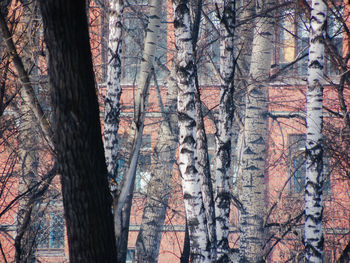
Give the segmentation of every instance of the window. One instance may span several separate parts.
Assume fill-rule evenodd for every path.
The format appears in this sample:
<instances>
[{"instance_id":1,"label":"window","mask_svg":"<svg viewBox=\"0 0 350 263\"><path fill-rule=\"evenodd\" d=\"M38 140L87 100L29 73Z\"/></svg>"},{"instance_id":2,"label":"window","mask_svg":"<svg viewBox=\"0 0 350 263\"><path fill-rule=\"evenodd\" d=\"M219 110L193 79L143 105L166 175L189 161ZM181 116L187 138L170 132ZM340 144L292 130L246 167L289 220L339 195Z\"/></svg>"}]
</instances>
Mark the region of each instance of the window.
<instances>
[{"instance_id":1,"label":"window","mask_svg":"<svg viewBox=\"0 0 350 263\"><path fill-rule=\"evenodd\" d=\"M279 37L280 41L279 56L279 66L281 70L290 63L294 61L296 49L295 40L295 26L294 11L286 11L282 13L280 25L281 26L280 31ZM283 71L283 75L288 75L293 74L293 67L290 67Z\"/></svg>"},{"instance_id":2,"label":"window","mask_svg":"<svg viewBox=\"0 0 350 263\"><path fill-rule=\"evenodd\" d=\"M303 15L297 15L294 10L286 10L281 13L280 22L280 26L278 29L279 34L278 35L277 44L279 45L277 59L278 57L278 65L280 70L283 69L282 76L292 76L296 74L303 76L307 76L308 55L307 57L309 42L308 44L309 34L309 23L307 18ZM303 56L295 65L289 66L288 65Z\"/></svg>"},{"instance_id":3,"label":"window","mask_svg":"<svg viewBox=\"0 0 350 263\"><path fill-rule=\"evenodd\" d=\"M289 76L296 73L300 76L307 76L308 72L308 61L309 33L310 29L309 18L304 15L306 14L296 14L294 10L286 10L281 13L280 24L277 35L278 37L277 42L279 46L277 50L278 54L277 55L279 69L282 69L295 60L302 57L295 65L284 70L282 75ZM328 14L327 32L339 55L342 56L343 36L342 23L335 17L340 17L342 20L342 9L338 10L330 10ZM339 74L337 67L332 62L330 58L333 54L328 54L325 59L325 72L329 75L334 75Z\"/></svg>"},{"instance_id":4,"label":"window","mask_svg":"<svg viewBox=\"0 0 350 263\"><path fill-rule=\"evenodd\" d=\"M144 35L141 20L137 16L130 13L126 13L124 20L124 27L126 28L126 32L124 34L123 59L122 81L131 83L135 82L136 84L136 79L139 68L139 64L141 60L142 53L141 49L143 42Z\"/></svg>"},{"instance_id":5,"label":"window","mask_svg":"<svg viewBox=\"0 0 350 263\"><path fill-rule=\"evenodd\" d=\"M147 185L150 179L151 174L150 169L151 171L151 136L147 134L143 136L141 150L140 148L140 153L138 159L135 182L135 191L145 192L147 189ZM121 139L121 144L123 149L124 148L123 152L118 160L118 172L117 183L119 189L122 179L127 168L127 164L126 160L129 153L128 148L126 148L127 140L127 136L123 136Z\"/></svg>"},{"instance_id":6,"label":"window","mask_svg":"<svg viewBox=\"0 0 350 263\"><path fill-rule=\"evenodd\" d=\"M306 136L303 134L289 134L288 137L289 161L289 169L291 177L290 182L290 191L296 193L301 193L304 191L305 183L306 161L305 156L305 146ZM323 161L323 181L324 179L323 188L323 194L329 194L331 190L330 178L329 163L329 156L324 152Z\"/></svg>"},{"instance_id":7,"label":"window","mask_svg":"<svg viewBox=\"0 0 350 263\"><path fill-rule=\"evenodd\" d=\"M302 76L306 76L308 72L308 62L309 42L309 30L310 26L309 21L305 16L306 15L300 15L299 22L298 20L297 27L297 32L298 38L297 42L298 50L298 54L296 54L300 57L304 55L308 55L303 58L297 63L297 71L298 75Z\"/></svg>"},{"instance_id":8,"label":"window","mask_svg":"<svg viewBox=\"0 0 350 263\"><path fill-rule=\"evenodd\" d=\"M288 142L289 147L290 167L290 174L292 175L290 183L290 187L291 191L296 193L300 193L304 190L305 180L305 141L306 137L302 134L296 134L294 135L289 135Z\"/></svg>"},{"instance_id":9,"label":"window","mask_svg":"<svg viewBox=\"0 0 350 263\"><path fill-rule=\"evenodd\" d=\"M215 175L215 166L216 158L215 160L216 153L216 149L215 134L207 134L207 141L208 153L210 168L210 170L213 176Z\"/></svg>"},{"instance_id":10,"label":"window","mask_svg":"<svg viewBox=\"0 0 350 263\"><path fill-rule=\"evenodd\" d=\"M135 190L141 192L146 192L147 190L147 186L150 179L151 173L151 136L149 135L143 135L143 140L139 158L138 160L138 164L136 172L135 185Z\"/></svg>"},{"instance_id":11,"label":"window","mask_svg":"<svg viewBox=\"0 0 350 263\"><path fill-rule=\"evenodd\" d=\"M65 231L64 222L63 209L62 205L58 205L54 202L50 202L50 204L47 208L43 215L39 224L38 237L38 249L64 249L64 235Z\"/></svg>"},{"instance_id":12,"label":"window","mask_svg":"<svg viewBox=\"0 0 350 263\"><path fill-rule=\"evenodd\" d=\"M337 52L341 57L343 53L343 28L341 22L335 17L338 16L343 20L343 16L341 8L340 10L331 10L329 13L327 24L328 26L327 31L328 35L330 38L332 43L336 49ZM339 74L338 68L337 67L330 58L331 56L332 55L328 56L328 61L326 57L326 59L328 74L331 75L335 75Z\"/></svg>"},{"instance_id":13,"label":"window","mask_svg":"<svg viewBox=\"0 0 350 263\"><path fill-rule=\"evenodd\" d=\"M133 262L134 252L135 254L135 249L133 248L128 248L127 251L126 259L125 263L131 263Z\"/></svg>"}]
</instances>

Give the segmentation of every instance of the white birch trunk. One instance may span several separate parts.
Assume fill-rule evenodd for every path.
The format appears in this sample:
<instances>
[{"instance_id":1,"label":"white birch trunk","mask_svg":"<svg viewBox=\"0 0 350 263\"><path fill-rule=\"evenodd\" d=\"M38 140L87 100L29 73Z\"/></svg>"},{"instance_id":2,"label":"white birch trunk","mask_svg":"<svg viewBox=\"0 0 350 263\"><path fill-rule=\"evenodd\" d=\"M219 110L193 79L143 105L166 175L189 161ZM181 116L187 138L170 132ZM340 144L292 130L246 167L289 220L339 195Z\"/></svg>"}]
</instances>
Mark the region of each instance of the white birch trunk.
<instances>
[{"instance_id":1,"label":"white birch trunk","mask_svg":"<svg viewBox=\"0 0 350 263\"><path fill-rule=\"evenodd\" d=\"M247 20L255 15L255 1L247 0L241 0L237 9L243 11L237 13L237 18L239 22L246 21L244 24L238 27L235 33L235 42L237 42L235 49L237 59L235 73L235 90L234 99L238 102L235 106L235 120L239 127L238 138L236 144L232 143L232 148L235 152L235 163L232 163L231 167L232 171L236 170L236 194L240 197L242 186L242 165L241 167L242 160L244 137L244 127L245 103L245 99L249 74L250 62L252 54L252 46L254 31L254 21L249 21ZM234 155L231 159L233 159Z\"/></svg>"},{"instance_id":2,"label":"white birch trunk","mask_svg":"<svg viewBox=\"0 0 350 263\"><path fill-rule=\"evenodd\" d=\"M243 206L243 210L240 217L240 226L241 230L240 241L240 261L243 262L255 263L263 261L263 255L264 233L263 229L265 198L265 191L264 174L266 153L265 152L267 137L268 90L266 80L268 79L271 65L271 58L273 45L272 41L273 33L273 18L271 12L265 16L263 15L255 20L256 26L254 32L254 37L252 47L252 54L250 70L250 85L247 92L246 100L244 149L242 157L242 190L241 201ZM258 1L256 5L257 13L261 13L270 6L271 1L266 2Z\"/></svg>"},{"instance_id":3,"label":"white birch trunk","mask_svg":"<svg viewBox=\"0 0 350 263\"><path fill-rule=\"evenodd\" d=\"M123 0L115 0L110 1L108 13L109 15L109 29L108 52L107 86L105 102L104 125L104 146L107 169L109 178L114 180L116 183L117 177L117 172L118 168L117 161L117 155L119 147L118 144L118 136L120 109L120 98L122 91L120 83L121 75L122 34L122 17L124 5ZM117 189L112 189L113 191Z\"/></svg>"},{"instance_id":4,"label":"white birch trunk","mask_svg":"<svg viewBox=\"0 0 350 263\"><path fill-rule=\"evenodd\" d=\"M179 127L179 167L182 178L182 184L186 215L189 231L191 252L191 262L211 262L210 247L207 230L205 214L196 163L197 156L196 145L196 119L194 95L195 94L194 85L194 67L191 25L189 10L188 0L173 0L174 16L175 40L176 53L175 58L175 67L178 86L178 105Z\"/></svg>"},{"instance_id":5,"label":"white birch trunk","mask_svg":"<svg viewBox=\"0 0 350 263\"><path fill-rule=\"evenodd\" d=\"M233 43L234 39L235 7L235 1L229 0L225 0L220 26L220 74L221 78L220 97L218 128L216 139L216 185L215 208L217 235L217 262L229 262L229 246L228 241L229 228L230 196L229 175L231 160L231 147L232 125L234 107L233 103L234 79L234 54Z\"/></svg>"},{"instance_id":6,"label":"white birch trunk","mask_svg":"<svg viewBox=\"0 0 350 263\"><path fill-rule=\"evenodd\" d=\"M144 263L154 263L158 262L158 256L162 233L162 229L168 205L168 199L170 191L170 183L172 176L177 146L178 135L176 109L177 87L172 75L168 82L167 102L164 108L163 119L160 129L156 145L153 150L153 160L155 163L147 189L147 199L143 213L142 222L136 243L136 247L135 262Z\"/></svg>"},{"instance_id":7,"label":"white birch trunk","mask_svg":"<svg viewBox=\"0 0 350 263\"><path fill-rule=\"evenodd\" d=\"M124 218L129 217L134 184L136 173L136 168L141 144L145 118L147 101L151 75L151 70L153 66L158 32L160 26L161 0L151 0L149 4L150 11L149 16L149 22L146 31L145 41L142 60L140 67L140 74L138 80L138 87L135 102L134 120L132 126L131 136L133 136L133 143L127 170L124 177L120 193L116 202L114 215L116 228L117 244L118 248L122 250L123 253L119 253L118 257L118 261L125 261L128 235L128 225Z\"/></svg>"},{"instance_id":8,"label":"white birch trunk","mask_svg":"<svg viewBox=\"0 0 350 263\"><path fill-rule=\"evenodd\" d=\"M312 7L310 25L310 45L309 52L308 75L307 104L307 114L306 119L307 127L306 150L306 169L305 192L305 262L309 262L318 263L323 262L323 246L324 240L322 226L322 197L323 175L323 154L322 131L322 114L323 92L322 82L324 66L324 43L326 26L327 8L326 4L321 0L312 0Z\"/></svg>"},{"instance_id":9,"label":"white birch trunk","mask_svg":"<svg viewBox=\"0 0 350 263\"><path fill-rule=\"evenodd\" d=\"M216 262L217 258L217 241L216 232L215 209L213 187L209 160L207 140L204 124L203 116L202 111L202 103L201 103L199 91L197 90L195 97L196 117L197 122L196 124L197 130L196 134L197 138L197 154L198 152L197 160L198 174L200 182L202 197L206 215L208 236L209 237L211 258L212 262Z\"/></svg>"},{"instance_id":10,"label":"white birch trunk","mask_svg":"<svg viewBox=\"0 0 350 263\"><path fill-rule=\"evenodd\" d=\"M144 105L148 104L142 101L147 98L146 94L148 93L150 74L153 65L155 53L157 39L160 26L162 0L150 0L149 5L150 12L149 15L149 21L146 32L146 36L145 38L143 56L141 61L139 78L138 79L138 86L137 93L135 99L135 103L134 122L138 123L145 111Z\"/></svg>"}]
</instances>

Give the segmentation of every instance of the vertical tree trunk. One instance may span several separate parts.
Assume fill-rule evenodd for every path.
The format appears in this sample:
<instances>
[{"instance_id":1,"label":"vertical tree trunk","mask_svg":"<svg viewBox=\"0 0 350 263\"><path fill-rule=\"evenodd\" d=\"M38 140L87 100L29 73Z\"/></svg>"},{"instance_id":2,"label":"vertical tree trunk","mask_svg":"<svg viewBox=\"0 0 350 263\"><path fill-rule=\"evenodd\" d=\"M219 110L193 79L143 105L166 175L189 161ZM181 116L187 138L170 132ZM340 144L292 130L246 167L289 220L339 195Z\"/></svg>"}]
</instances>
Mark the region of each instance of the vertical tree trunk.
<instances>
[{"instance_id":1,"label":"vertical tree trunk","mask_svg":"<svg viewBox=\"0 0 350 263\"><path fill-rule=\"evenodd\" d=\"M149 88L151 76L151 72L153 65L156 46L160 24L161 4L161 0L151 0L149 4L150 11L149 16L149 22L147 26L142 60L140 67L140 74L138 78L138 87L135 99L135 105L134 118L132 128L133 144L127 171L123 179L122 187L115 206L114 215L116 230L117 245L121 252L118 256L118 262L124 262L126 257L127 247L129 218L126 220L122 218L128 218L130 215L133 193L137 162L142 141L142 136L144 125Z\"/></svg>"},{"instance_id":2,"label":"vertical tree trunk","mask_svg":"<svg viewBox=\"0 0 350 263\"><path fill-rule=\"evenodd\" d=\"M306 169L305 192L305 262L309 262L318 263L323 262L323 245L324 241L322 227L322 197L323 175L323 153L322 130L322 113L323 91L322 82L324 66L324 41L326 29L327 6L322 0L312 0L312 7L310 25L310 45L309 52L308 75L307 102L307 111L306 120L307 126L306 149Z\"/></svg>"},{"instance_id":3,"label":"vertical tree trunk","mask_svg":"<svg viewBox=\"0 0 350 263\"><path fill-rule=\"evenodd\" d=\"M237 48L235 48L237 54L236 54L235 85L235 91L234 98L236 102L235 109L235 120L239 127L237 143L233 140L232 149L235 149L235 156L232 156L232 162L231 169L236 171L236 191L238 196L240 196L242 187L242 157L244 145L244 130L245 102L246 93L248 84L250 63L252 54L252 46L254 31L254 19L252 18L255 14L255 1L247 0L238 1L238 6L237 10L242 10L241 12L237 12L237 21L245 21L245 23L237 28L235 34L235 40Z\"/></svg>"},{"instance_id":4,"label":"vertical tree trunk","mask_svg":"<svg viewBox=\"0 0 350 263\"><path fill-rule=\"evenodd\" d=\"M117 189L118 164L117 160L119 147L118 138L118 132L120 119L120 98L122 91L120 80L121 82L122 64L122 40L123 30L122 28L124 4L124 0L114 0L109 3L108 9L109 25L108 54L107 79L107 88L105 102L104 129L104 146L108 175L109 180L115 181L110 185L114 200L114 208L118 202ZM127 248L127 237L125 242L122 242L123 248L119 242L118 233L124 233L123 224L119 224L115 226L117 237L118 262L122 262L122 257L126 258ZM120 221L129 224L129 220L127 215L123 214L118 217ZM115 219L117 214L118 213L114 213ZM126 231L126 236L128 235L128 231Z\"/></svg>"},{"instance_id":5,"label":"vertical tree trunk","mask_svg":"<svg viewBox=\"0 0 350 263\"><path fill-rule=\"evenodd\" d=\"M119 147L118 142L118 136L120 109L120 98L122 91L120 83L121 76L122 50L122 17L124 5L123 0L114 0L110 2L108 10L109 18L109 30L108 53L108 65L107 69L108 73L107 78L107 86L105 102L104 129L104 146L108 175L108 177L116 182L117 178L117 172L118 168L117 161L117 155ZM117 190L112 187L111 191Z\"/></svg>"},{"instance_id":6,"label":"vertical tree trunk","mask_svg":"<svg viewBox=\"0 0 350 263\"><path fill-rule=\"evenodd\" d=\"M263 253L264 233L263 228L265 197L264 174L266 153L265 152L267 136L268 90L266 80L268 79L271 65L273 26L273 18L271 13L264 15L263 11L271 6L271 1L264 2L258 1L256 5L257 13L263 14L255 20L256 28L255 26L250 71L250 85L248 89L246 99L245 126L245 140L242 158L242 190L241 201L243 206L243 210L240 217L240 226L241 230L240 241L240 261L243 262L255 263L263 261Z\"/></svg>"},{"instance_id":7,"label":"vertical tree trunk","mask_svg":"<svg viewBox=\"0 0 350 263\"><path fill-rule=\"evenodd\" d=\"M162 229L168 205L168 199L170 191L170 181L172 176L178 139L177 118L175 114L176 110L177 87L172 73L168 82L168 88L167 99L163 114L163 118L156 145L153 150L153 160L155 164L151 174L151 177L147 187L147 198L143 214L141 227L137 237L136 248L135 261L142 263L154 263L158 262L158 256L162 233Z\"/></svg>"},{"instance_id":8,"label":"vertical tree trunk","mask_svg":"<svg viewBox=\"0 0 350 263\"><path fill-rule=\"evenodd\" d=\"M207 228L209 240L211 257L212 262L216 262L217 246L216 226L215 215L215 207L212 180L210 169L207 140L204 124L202 109L202 105L200 97L200 92L197 86L195 97L196 116L197 126L196 125L197 131L196 135L197 137L197 151L198 155L197 159L198 167L198 174L200 182L201 190L207 223Z\"/></svg>"},{"instance_id":9,"label":"vertical tree trunk","mask_svg":"<svg viewBox=\"0 0 350 263\"><path fill-rule=\"evenodd\" d=\"M215 208L217 235L217 242L218 246L217 253L217 262L229 262L229 246L228 242L229 226L230 200L230 189L229 182L230 178L229 174L231 161L231 147L232 125L234 106L233 102L234 82L234 52L233 48L235 16L235 0L224 0L223 12L221 17L220 26L220 73L221 79L220 96L219 113L216 138L216 185Z\"/></svg>"},{"instance_id":10,"label":"vertical tree trunk","mask_svg":"<svg viewBox=\"0 0 350 263\"><path fill-rule=\"evenodd\" d=\"M195 118L194 85L194 67L191 25L189 10L188 1L184 0L173 0L175 37L175 44L176 50L175 63L176 77L178 85L178 105L179 127L179 167L182 178L182 183L185 206L186 216L189 229L191 253L191 262L211 262L210 248L202 197L198 176L196 160L197 156L196 145L196 122Z\"/></svg>"},{"instance_id":11,"label":"vertical tree trunk","mask_svg":"<svg viewBox=\"0 0 350 263\"><path fill-rule=\"evenodd\" d=\"M101 135L98 107L95 85L86 13L86 1L82 0L71 1L67 0L39 0L44 24L45 39L49 53L49 72L55 121L55 145L61 178L63 200L68 238L70 262L116 262L117 254L111 209L111 198L109 191L104 153Z\"/></svg>"},{"instance_id":12,"label":"vertical tree trunk","mask_svg":"<svg viewBox=\"0 0 350 263\"><path fill-rule=\"evenodd\" d=\"M217 254L217 240L216 233L215 210L213 187L209 159L207 139L203 116L203 111L201 99L197 68L197 64L194 64L195 99L196 123L196 129L197 144L196 148L197 152L197 168L203 202L207 224L207 229L210 248L211 262L216 262ZM202 10L203 5L202 0L190 2L190 12L192 15L193 22L192 29L192 43L193 47L194 61L197 61L197 54L196 47L199 35L200 26ZM188 228L186 222L186 235L188 235Z\"/></svg>"}]
</instances>

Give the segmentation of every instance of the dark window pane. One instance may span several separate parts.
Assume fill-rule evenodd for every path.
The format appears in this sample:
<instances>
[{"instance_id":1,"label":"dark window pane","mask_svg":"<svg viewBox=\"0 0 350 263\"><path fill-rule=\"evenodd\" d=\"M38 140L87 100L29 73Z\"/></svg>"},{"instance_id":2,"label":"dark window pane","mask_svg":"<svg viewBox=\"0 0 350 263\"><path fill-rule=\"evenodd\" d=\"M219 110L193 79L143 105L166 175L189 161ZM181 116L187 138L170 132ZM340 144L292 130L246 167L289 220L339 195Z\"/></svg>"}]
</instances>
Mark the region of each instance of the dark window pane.
<instances>
[{"instance_id":1,"label":"dark window pane","mask_svg":"<svg viewBox=\"0 0 350 263\"><path fill-rule=\"evenodd\" d=\"M64 224L63 215L56 212L50 212L50 225L49 244L50 248L63 248L64 246Z\"/></svg>"}]
</instances>

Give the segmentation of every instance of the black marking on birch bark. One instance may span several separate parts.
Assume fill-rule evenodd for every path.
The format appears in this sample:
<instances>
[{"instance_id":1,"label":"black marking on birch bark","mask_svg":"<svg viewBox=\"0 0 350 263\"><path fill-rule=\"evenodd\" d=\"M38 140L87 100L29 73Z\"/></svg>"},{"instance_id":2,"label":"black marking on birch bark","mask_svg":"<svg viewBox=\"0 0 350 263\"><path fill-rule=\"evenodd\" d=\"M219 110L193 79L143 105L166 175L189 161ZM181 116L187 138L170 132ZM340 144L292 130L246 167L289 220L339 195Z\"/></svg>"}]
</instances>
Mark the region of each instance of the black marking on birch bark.
<instances>
[{"instance_id":1,"label":"black marking on birch bark","mask_svg":"<svg viewBox=\"0 0 350 263\"><path fill-rule=\"evenodd\" d=\"M184 193L183 196L183 198L187 200L188 199L193 199L194 197L190 194L188 193Z\"/></svg>"},{"instance_id":2,"label":"black marking on birch bark","mask_svg":"<svg viewBox=\"0 0 350 263\"><path fill-rule=\"evenodd\" d=\"M321 222L322 217L323 213L323 207L320 212L319 214L318 212L316 217L314 214L306 214L305 217L306 219L310 219L311 220L315 223L317 223Z\"/></svg>"},{"instance_id":3,"label":"black marking on birch bark","mask_svg":"<svg viewBox=\"0 0 350 263\"><path fill-rule=\"evenodd\" d=\"M184 154L186 153L191 154L193 154L193 150L189 149L185 147L183 147L180 152Z\"/></svg>"},{"instance_id":4,"label":"black marking on birch bark","mask_svg":"<svg viewBox=\"0 0 350 263\"><path fill-rule=\"evenodd\" d=\"M186 126L189 127L195 127L196 125L196 124L195 120L186 113L185 113L181 111L180 112L179 110L178 115L179 122L186 122L184 121L188 122Z\"/></svg>"},{"instance_id":5,"label":"black marking on birch bark","mask_svg":"<svg viewBox=\"0 0 350 263\"><path fill-rule=\"evenodd\" d=\"M244 150L244 154L249 154L247 155L253 154L257 154L251 150L250 147L247 147L245 151Z\"/></svg>"},{"instance_id":6,"label":"black marking on birch bark","mask_svg":"<svg viewBox=\"0 0 350 263\"><path fill-rule=\"evenodd\" d=\"M259 111L260 109L260 107L254 106L248 106L247 109L252 110L254 110Z\"/></svg>"},{"instance_id":7,"label":"black marking on birch bark","mask_svg":"<svg viewBox=\"0 0 350 263\"><path fill-rule=\"evenodd\" d=\"M188 144L195 145L196 143L196 142L192 135L188 136L187 136L183 139L182 144Z\"/></svg>"},{"instance_id":8,"label":"black marking on birch bark","mask_svg":"<svg viewBox=\"0 0 350 263\"><path fill-rule=\"evenodd\" d=\"M220 200L219 201L218 207L221 208L227 208L229 206L230 202L230 193L224 192L222 193L218 193L217 196L216 200Z\"/></svg>"},{"instance_id":9,"label":"black marking on birch bark","mask_svg":"<svg viewBox=\"0 0 350 263\"><path fill-rule=\"evenodd\" d=\"M250 92L251 95L259 95L260 96L264 94L261 90L257 88L253 88ZM261 87L264 87L262 84Z\"/></svg>"},{"instance_id":10,"label":"black marking on birch bark","mask_svg":"<svg viewBox=\"0 0 350 263\"><path fill-rule=\"evenodd\" d=\"M188 174L192 174L197 173L197 170L194 165L190 165L186 167L185 173Z\"/></svg>"},{"instance_id":11,"label":"black marking on birch bark","mask_svg":"<svg viewBox=\"0 0 350 263\"><path fill-rule=\"evenodd\" d=\"M324 67L323 64L322 64L317 60L313 60L315 61L311 61L308 67L308 68L312 68L321 69L321 71Z\"/></svg>"},{"instance_id":12,"label":"black marking on birch bark","mask_svg":"<svg viewBox=\"0 0 350 263\"><path fill-rule=\"evenodd\" d=\"M260 136L259 138L253 141L251 141L251 144L265 145L265 143L264 139Z\"/></svg>"},{"instance_id":13,"label":"black marking on birch bark","mask_svg":"<svg viewBox=\"0 0 350 263\"><path fill-rule=\"evenodd\" d=\"M253 165L250 166L244 169L247 170L252 170L250 171L256 170L260 170L260 169Z\"/></svg>"},{"instance_id":14,"label":"black marking on birch bark","mask_svg":"<svg viewBox=\"0 0 350 263\"><path fill-rule=\"evenodd\" d=\"M175 12L175 18L177 18L174 22L174 27L175 29L183 27L185 27L185 24L181 21L185 20L183 18L184 15L189 13L189 10L187 6L185 1L181 1L181 3L177 5Z\"/></svg>"},{"instance_id":15,"label":"black marking on birch bark","mask_svg":"<svg viewBox=\"0 0 350 263\"><path fill-rule=\"evenodd\" d=\"M260 35L265 36L270 36L273 35L269 32L261 32Z\"/></svg>"}]
</instances>

